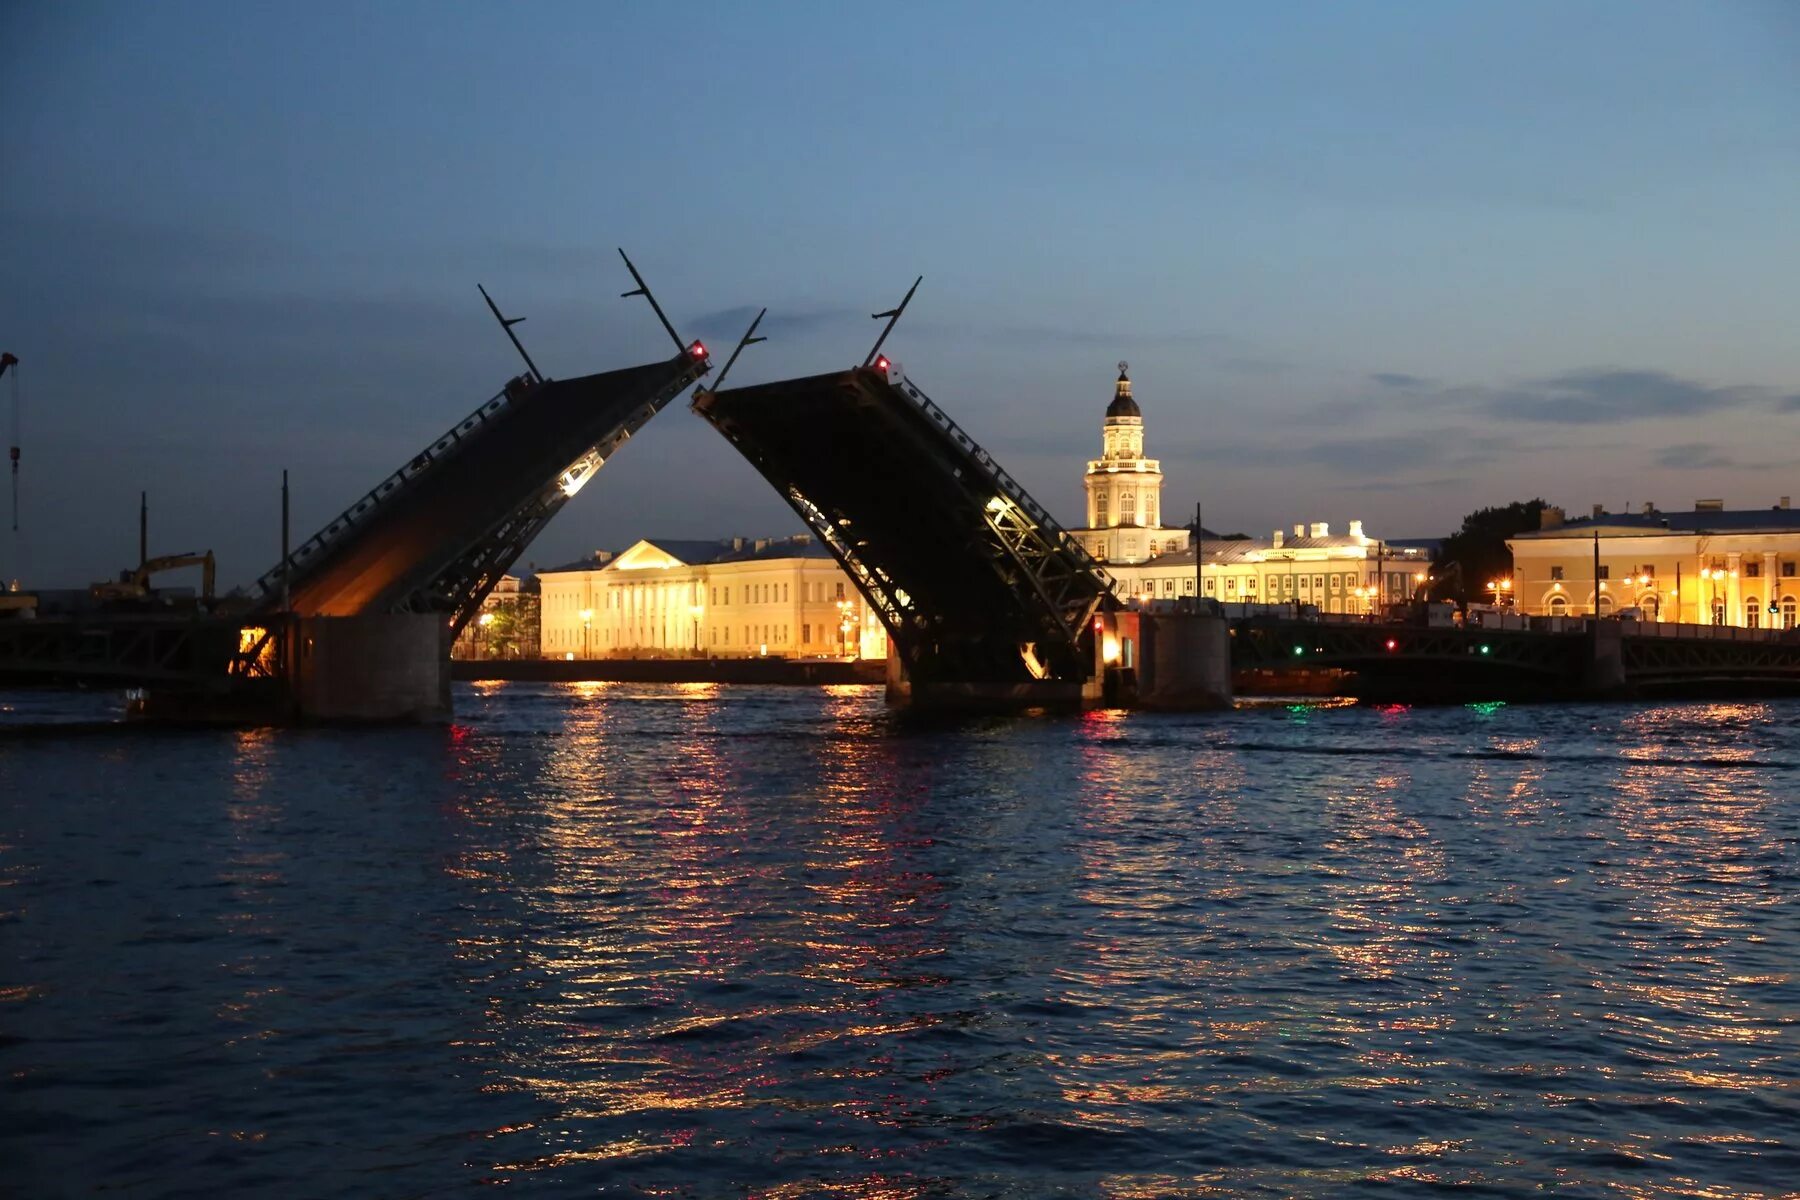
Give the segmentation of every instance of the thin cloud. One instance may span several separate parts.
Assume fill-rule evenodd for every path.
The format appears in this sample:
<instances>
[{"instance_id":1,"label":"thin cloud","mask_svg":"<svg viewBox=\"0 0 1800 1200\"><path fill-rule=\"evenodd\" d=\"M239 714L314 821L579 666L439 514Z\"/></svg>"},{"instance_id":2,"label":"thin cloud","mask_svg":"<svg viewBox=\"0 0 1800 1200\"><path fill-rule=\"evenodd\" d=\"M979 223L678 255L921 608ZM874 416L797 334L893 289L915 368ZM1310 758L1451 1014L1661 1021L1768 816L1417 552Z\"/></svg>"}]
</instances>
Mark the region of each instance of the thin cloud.
<instances>
[{"instance_id":1,"label":"thin cloud","mask_svg":"<svg viewBox=\"0 0 1800 1200\"><path fill-rule=\"evenodd\" d=\"M1384 387L1400 390L1411 390L1427 386L1430 381L1422 377L1409 374L1393 372L1381 372L1369 375L1372 381Z\"/></svg>"},{"instance_id":2,"label":"thin cloud","mask_svg":"<svg viewBox=\"0 0 1800 1200\"><path fill-rule=\"evenodd\" d=\"M1728 468L1758 470L1774 469L1786 464L1770 461L1748 461L1734 457L1718 447L1707 443L1683 443L1665 447L1655 453L1654 464L1659 467L1681 470L1690 469L1723 469Z\"/></svg>"},{"instance_id":3,"label":"thin cloud","mask_svg":"<svg viewBox=\"0 0 1800 1200\"><path fill-rule=\"evenodd\" d=\"M771 306L758 328L758 336L780 336L801 337L832 328L842 327L858 319L858 314L848 309L779 310ZM690 319L689 324L703 337L709 340L734 339L743 334L762 306L742 305L705 312Z\"/></svg>"}]
</instances>

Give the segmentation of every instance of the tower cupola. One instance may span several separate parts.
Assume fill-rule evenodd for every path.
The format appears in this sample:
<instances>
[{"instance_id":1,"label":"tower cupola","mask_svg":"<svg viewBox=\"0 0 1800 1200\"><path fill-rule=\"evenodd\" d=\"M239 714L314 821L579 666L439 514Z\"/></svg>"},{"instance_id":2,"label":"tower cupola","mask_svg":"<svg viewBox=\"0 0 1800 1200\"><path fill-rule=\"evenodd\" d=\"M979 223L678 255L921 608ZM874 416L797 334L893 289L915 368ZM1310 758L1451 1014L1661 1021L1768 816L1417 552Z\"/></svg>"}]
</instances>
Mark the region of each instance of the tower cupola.
<instances>
[{"instance_id":1,"label":"tower cupola","mask_svg":"<svg viewBox=\"0 0 1800 1200\"><path fill-rule=\"evenodd\" d=\"M1119 364L1119 374L1115 387L1115 394L1105 416L1109 419L1126 417L1141 419L1142 414L1132 395L1132 386L1128 374L1128 363L1122 360Z\"/></svg>"}]
</instances>

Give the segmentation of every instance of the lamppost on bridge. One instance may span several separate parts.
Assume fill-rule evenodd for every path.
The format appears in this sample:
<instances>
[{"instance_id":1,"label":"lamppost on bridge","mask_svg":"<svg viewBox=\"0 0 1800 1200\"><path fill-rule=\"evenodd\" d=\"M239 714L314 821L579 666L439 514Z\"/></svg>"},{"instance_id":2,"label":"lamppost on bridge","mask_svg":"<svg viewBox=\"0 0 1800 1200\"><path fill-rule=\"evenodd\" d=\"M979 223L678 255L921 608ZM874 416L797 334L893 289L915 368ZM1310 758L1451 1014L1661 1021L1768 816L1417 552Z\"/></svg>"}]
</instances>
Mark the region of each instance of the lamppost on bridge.
<instances>
[{"instance_id":1,"label":"lamppost on bridge","mask_svg":"<svg viewBox=\"0 0 1800 1200\"><path fill-rule=\"evenodd\" d=\"M582 651L582 656L585 660L590 657L589 642L589 633L593 610L585 607L579 613L583 628Z\"/></svg>"}]
</instances>

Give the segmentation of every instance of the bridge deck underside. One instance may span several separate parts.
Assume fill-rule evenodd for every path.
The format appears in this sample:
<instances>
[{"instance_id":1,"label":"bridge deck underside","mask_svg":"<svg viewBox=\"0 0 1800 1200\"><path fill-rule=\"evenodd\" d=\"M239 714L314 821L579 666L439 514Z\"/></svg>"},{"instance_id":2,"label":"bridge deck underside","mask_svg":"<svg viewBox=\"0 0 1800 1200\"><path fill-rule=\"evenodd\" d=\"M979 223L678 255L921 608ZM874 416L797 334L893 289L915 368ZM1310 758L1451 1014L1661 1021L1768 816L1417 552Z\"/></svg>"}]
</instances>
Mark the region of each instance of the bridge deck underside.
<instances>
[{"instance_id":1,"label":"bridge deck underside","mask_svg":"<svg viewBox=\"0 0 1800 1200\"><path fill-rule=\"evenodd\" d=\"M365 523L297 572L291 583L292 609L300 614L341 616L411 607L407 599L430 585L556 485L557 477L581 456L625 427L649 405L664 403L695 372L683 355L671 360L546 384L487 426L467 447L431 467L415 485L378 508Z\"/></svg>"},{"instance_id":2,"label":"bridge deck underside","mask_svg":"<svg viewBox=\"0 0 1800 1200\"><path fill-rule=\"evenodd\" d=\"M1073 628L1070 613L1091 612L1105 586L1098 579L1062 576L1057 596L1046 600L1036 576L1010 550L991 505L1000 504L988 464L958 431L950 432L873 370L851 371L700 395L695 405L824 538L874 605L915 681L1023 682L1035 677L1020 653L1027 643L1050 678L1077 680L1090 674L1085 616ZM1060 530L1039 530L1037 522L1026 532L1059 549ZM1087 607L1055 602L1073 592ZM1004 516L1017 519L1022 509L1009 503Z\"/></svg>"}]
</instances>

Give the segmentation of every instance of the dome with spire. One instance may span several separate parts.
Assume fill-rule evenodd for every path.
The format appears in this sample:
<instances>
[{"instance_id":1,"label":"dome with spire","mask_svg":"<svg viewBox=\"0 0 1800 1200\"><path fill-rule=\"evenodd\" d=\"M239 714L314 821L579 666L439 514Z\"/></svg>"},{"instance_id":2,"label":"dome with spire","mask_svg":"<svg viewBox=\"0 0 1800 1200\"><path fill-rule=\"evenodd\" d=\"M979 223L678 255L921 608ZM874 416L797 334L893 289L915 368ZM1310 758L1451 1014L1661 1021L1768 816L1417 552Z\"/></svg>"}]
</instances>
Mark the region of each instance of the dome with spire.
<instances>
[{"instance_id":1,"label":"dome with spire","mask_svg":"<svg viewBox=\"0 0 1800 1200\"><path fill-rule=\"evenodd\" d=\"M1142 414L1132 395L1131 383L1128 376L1128 362L1121 361L1118 365L1120 373L1115 386L1115 395L1105 414L1108 419L1119 418L1141 418Z\"/></svg>"}]
</instances>

